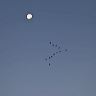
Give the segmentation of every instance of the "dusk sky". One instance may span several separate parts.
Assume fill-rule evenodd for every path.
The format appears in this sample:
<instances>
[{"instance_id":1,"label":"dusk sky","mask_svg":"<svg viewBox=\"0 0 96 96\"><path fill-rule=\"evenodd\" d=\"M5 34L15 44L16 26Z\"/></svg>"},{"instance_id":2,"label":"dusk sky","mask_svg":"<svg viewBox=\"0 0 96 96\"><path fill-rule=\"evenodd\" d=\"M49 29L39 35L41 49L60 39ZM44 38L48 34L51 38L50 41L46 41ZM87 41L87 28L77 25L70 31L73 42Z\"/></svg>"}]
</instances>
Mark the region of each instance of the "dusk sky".
<instances>
[{"instance_id":1,"label":"dusk sky","mask_svg":"<svg viewBox=\"0 0 96 96\"><path fill-rule=\"evenodd\" d=\"M0 96L96 96L96 0L0 0ZM48 66L48 62L45 62L45 58L54 52L56 50L49 45L50 40L56 44L68 49L68 52L64 52L55 56L50 61L50 66ZM33 16L32 20L27 21L26 14L31 12Z\"/></svg>"}]
</instances>

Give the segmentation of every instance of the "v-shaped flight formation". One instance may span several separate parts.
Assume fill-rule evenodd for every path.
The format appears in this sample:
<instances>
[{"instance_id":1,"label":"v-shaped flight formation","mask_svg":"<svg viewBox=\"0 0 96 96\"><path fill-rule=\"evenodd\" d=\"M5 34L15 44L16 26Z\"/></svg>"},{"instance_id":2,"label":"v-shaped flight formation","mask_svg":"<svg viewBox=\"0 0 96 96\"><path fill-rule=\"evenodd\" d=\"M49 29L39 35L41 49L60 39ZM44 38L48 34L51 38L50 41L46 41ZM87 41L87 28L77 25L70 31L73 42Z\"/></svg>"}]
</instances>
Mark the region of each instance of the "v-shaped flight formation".
<instances>
[{"instance_id":1,"label":"v-shaped flight formation","mask_svg":"<svg viewBox=\"0 0 96 96\"><path fill-rule=\"evenodd\" d=\"M50 60L56 56L57 56L57 54L63 53L68 51L68 49L64 49L60 46L58 44L54 44L51 40L49 43L49 45L55 48L53 53L51 53L51 55L45 58L45 61L50 63L48 63L50 67L51 65L50 61L51 62ZM56 49L56 50L55 51L55 49Z\"/></svg>"}]
</instances>

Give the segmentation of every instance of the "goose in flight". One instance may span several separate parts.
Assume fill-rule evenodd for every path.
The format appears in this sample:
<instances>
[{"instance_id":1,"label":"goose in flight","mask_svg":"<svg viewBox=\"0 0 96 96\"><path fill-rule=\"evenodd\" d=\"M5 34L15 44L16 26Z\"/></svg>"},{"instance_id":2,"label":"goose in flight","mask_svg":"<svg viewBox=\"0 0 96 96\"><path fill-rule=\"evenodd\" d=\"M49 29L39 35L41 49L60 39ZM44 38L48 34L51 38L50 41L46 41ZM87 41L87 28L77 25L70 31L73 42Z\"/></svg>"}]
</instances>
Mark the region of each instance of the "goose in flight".
<instances>
[{"instance_id":1,"label":"goose in flight","mask_svg":"<svg viewBox=\"0 0 96 96\"><path fill-rule=\"evenodd\" d=\"M51 58L53 57L52 55Z\"/></svg>"},{"instance_id":2,"label":"goose in flight","mask_svg":"<svg viewBox=\"0 0 96 96\"><path fill-rule=\"evenodd\" d=\"M49 42L50 44L51 46L51 41Z\"/></svg>"},{"instance_id":3,"label":"goose in flight","mask_svg":"<svg viewBox=\"0 0 96 96\"><path fill-rule=\"evenodd\" d=\"M49 55L49 60L51 58Z\"/></svg>"},{"instance_id":4,"label":"goose in flight","mask_svg":"<svg viewBox=\"0 0 96 96\"><path fill-rule=\"evenodd\" d=\"M55 53L53 53L53 56L55 56Z\"/></svg>"}]
</instances>

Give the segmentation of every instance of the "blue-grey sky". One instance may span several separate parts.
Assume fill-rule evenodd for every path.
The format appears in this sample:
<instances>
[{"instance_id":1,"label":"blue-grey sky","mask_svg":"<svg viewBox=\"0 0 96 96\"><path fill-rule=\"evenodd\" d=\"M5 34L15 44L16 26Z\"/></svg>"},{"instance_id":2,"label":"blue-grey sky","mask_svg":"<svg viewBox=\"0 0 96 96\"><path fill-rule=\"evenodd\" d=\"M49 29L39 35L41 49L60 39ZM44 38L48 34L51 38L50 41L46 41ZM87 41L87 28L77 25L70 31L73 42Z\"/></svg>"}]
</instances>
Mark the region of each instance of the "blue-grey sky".
<instances>
[{"instance_id":1,"label":"blue-grey sky","mask_svg":"<svg viewBox=\"0 0 96 96\"><path fill-rule=\"evenodd\" d=\"M96 96L96 0L0 0L0 96ZM70 50L68 54L62 53L52 59L50 69L48 63L44 61L45 57L50 54L53 50L49 45L49 41L53 41L53 42L61 45L65 48L67 48ZM34 17L31 22L26 20L26 13L32 12Z\"/></svg>"}]
</instances>

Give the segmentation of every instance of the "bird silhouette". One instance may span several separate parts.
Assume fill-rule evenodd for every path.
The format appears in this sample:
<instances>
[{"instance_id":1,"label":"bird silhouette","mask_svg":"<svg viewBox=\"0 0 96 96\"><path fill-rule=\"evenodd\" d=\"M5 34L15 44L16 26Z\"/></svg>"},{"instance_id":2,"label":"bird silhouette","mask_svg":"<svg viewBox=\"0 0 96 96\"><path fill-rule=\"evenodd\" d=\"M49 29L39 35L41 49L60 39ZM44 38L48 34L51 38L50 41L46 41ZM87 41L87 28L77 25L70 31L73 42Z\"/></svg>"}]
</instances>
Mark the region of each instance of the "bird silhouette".
<instances>
[{"instance_id":1,"label":"bird silhouette","mask_svg":"<svg viewBox=\"0 0 96 96\"><path fill-rule=\"evenodd\" d=\"M60 54L62 51L59 51Z\"/></svg>"},{"instance_id":2,"label":"bird silhouette","mask_svg":"<svg viewBox=\"0 0 96 96\"><path fill-rule=\"evenodd\" d=\"M51 58L49 55L49 60Z\"/></svg>"},{"instance_id":3,"label":"bird silhouette","mask_svg":"<svg viewBox=\"0 0 96 96\"><path fill-rule=\"evenodd\" d=\"M53 57L52 55L51 58Z\"/></svg>"},{"instance_id":4,"label":"bird silhouette","mask_svg":"<svg viewBox=\"0 0 96 96\"><path fill-rule=\"evenodd\" d=\"M55 56L55 53L53 53L53 56Z\"/></svg>"},{"instance_id":5,"label":"bird silhouette","mask_svg":"<svg viewBox=\"0 0 96 96\"><path fill-rule=\"evenodd\" d=\"M51 44L51 40L49 43Z\"/></svg>"}]
</instances>

